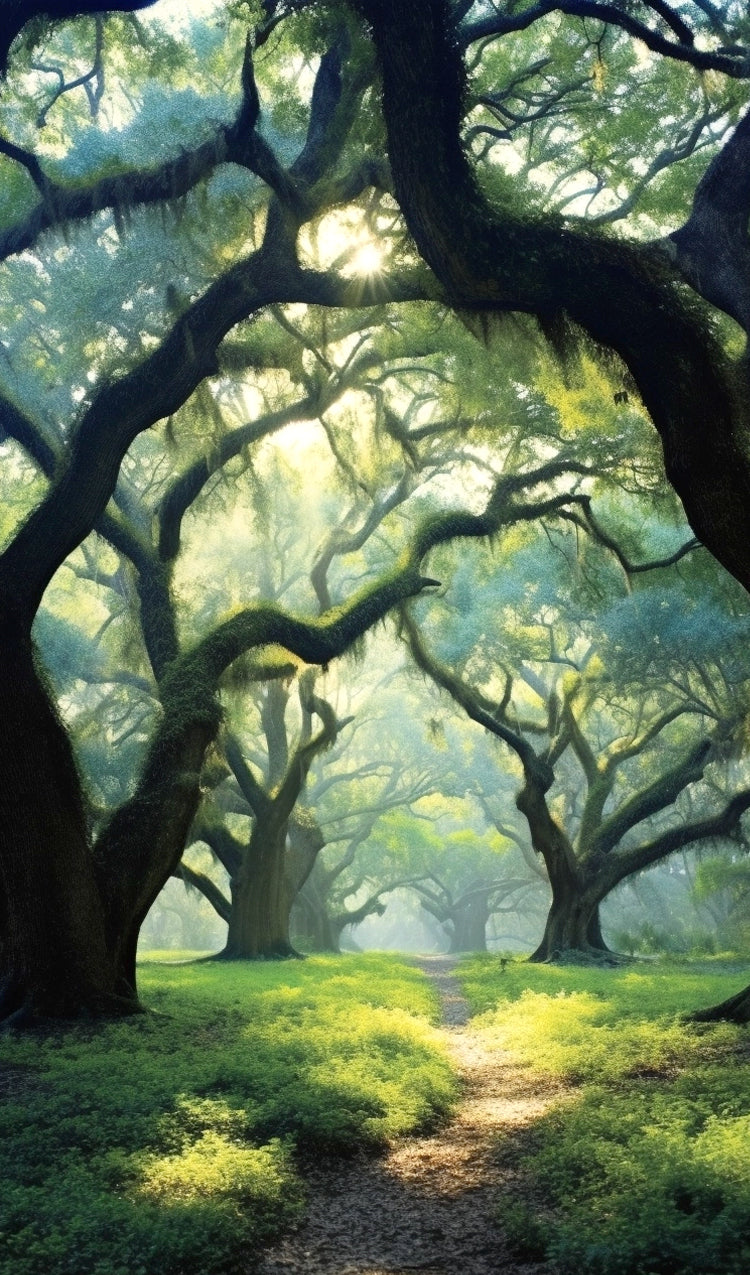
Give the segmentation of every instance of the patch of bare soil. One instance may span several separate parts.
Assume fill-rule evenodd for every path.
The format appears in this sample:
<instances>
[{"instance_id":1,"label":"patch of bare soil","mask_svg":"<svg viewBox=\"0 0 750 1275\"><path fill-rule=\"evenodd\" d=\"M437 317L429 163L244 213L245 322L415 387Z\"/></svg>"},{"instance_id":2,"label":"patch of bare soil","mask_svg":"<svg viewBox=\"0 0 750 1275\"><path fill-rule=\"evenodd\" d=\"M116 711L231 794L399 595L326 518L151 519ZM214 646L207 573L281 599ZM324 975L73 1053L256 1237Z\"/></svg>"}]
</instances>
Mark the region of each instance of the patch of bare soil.
<instances>
[{"instance_id":1,"label":"patch of bare soil","mask_svg":"<svg viewBox=\"0 0 750 1275\"><path fill-rule=\"evenodd\" d=\"M499 1226L493 1221L499 1201L513 1184L513 1170L498 1152L498 1141L517 1138L561 1094L539 1086L500 1052L487 1049L469 1023L468 1007L452 972L456 961L448 957L425 957L416 962L435 981L441 997L444 1028L463 1086L463 1098L452 1120L435 1136L404 1140L379 1159L322 1162L306 1174L310 1205L301 1226L263 1256L260 1275L404 1275L416 1271L434 1275L554 1275L556 1267L546 1262L519 1263L514 1260Z\"/></svg>"}]
</instances>

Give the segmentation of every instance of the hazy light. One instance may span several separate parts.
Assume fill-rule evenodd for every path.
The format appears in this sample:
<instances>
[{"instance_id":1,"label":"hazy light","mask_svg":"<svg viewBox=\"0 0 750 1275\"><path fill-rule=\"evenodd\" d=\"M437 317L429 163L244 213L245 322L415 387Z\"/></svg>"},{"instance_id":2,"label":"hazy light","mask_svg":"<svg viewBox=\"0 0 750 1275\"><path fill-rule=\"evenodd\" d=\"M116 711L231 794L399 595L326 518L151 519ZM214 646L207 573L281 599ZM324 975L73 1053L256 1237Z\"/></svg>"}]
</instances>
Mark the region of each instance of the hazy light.
<instances>
[{"instance_id":1,"label":"hazy light","mask_svg":"<svg viewBox=\"0 0 750 1275\"><path fill-rule=\"evenodd\" d=\"M362 277L371 276L381 273L383 266L383 253L381 248L374 240L369 240L362 243L355 251L347 264L346 271L347 275L353 275Z\"/></svg>"}]
</instances>

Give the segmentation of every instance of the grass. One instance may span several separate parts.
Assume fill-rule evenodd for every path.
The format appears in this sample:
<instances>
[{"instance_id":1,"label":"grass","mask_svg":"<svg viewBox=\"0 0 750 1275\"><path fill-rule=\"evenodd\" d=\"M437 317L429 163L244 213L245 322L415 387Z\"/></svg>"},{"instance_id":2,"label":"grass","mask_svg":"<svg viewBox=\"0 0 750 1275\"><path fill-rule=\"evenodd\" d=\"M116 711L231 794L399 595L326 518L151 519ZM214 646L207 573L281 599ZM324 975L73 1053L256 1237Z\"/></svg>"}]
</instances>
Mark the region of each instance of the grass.
<instances>
[{"instance_id":1,"label":"grass","mask_svg":"<svg viewBox=\"0 0 750 1275\"><path fill-rule=\"evenodd\" d=\"M718 972L715 964L629 966L615 970L545 967L512 962L504 973L496 956L475 956L461 967L464 989L478 1017L475 1022L491 1046L510 1051L517 1062L539 1076L571 1087L515 1149L505 1148L518 1173L518 1192L501 1205L500 1218L522 1258L552 1257L562 1271L588 1275L744 1275L750 1267L750 1045L745 1027L686 1025L679 1015L725 998L750 980L749 969ZM528 1197L544 1203L542 1219L529 1207Z\"/></svg>"},{"instance_id":2,"label":"grass","mask_svg":"<svg viewBox=\"0 0 750 1275\"><path fill-rule=\"evenodd\" d=\"M141 997L157 1013L103 1027L77 1028L42 1037L8 1037L0 1040L0 1135L3 1157L0 1178L0 1274L13 1275L212 1275L246 1268L256 1247L278 1234L298 1217L303 1198L294 1159L299 1151L349 1153L363 1146L375 1151L400 1134L431 1127L445 1115L455 1096L454 1078L434 1028L437 1002L422 975L393 957L375 955L256 965L143 965L140 973Z\"/></svg>"}]
</instances>

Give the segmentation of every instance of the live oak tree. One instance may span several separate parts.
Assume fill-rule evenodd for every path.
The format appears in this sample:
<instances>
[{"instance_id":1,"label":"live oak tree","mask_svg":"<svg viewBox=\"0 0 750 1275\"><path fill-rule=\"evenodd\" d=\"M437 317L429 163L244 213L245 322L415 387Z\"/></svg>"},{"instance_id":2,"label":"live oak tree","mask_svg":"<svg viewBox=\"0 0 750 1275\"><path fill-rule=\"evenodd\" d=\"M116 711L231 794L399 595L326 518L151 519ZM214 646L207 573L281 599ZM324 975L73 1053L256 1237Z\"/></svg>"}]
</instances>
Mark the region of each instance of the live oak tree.
<instances>
[{"instance_id":1,"label":"live oak tree","mask_svg":"<svg viewBox=\"0 0 750 1275\"><path fill-rule=\"evenodd\" d=\"M336 421L319 412L324 447L315 449L310 431L302 458L257 458L253 470L256 538L233 553L257 559L256 583L263 597L276 601L292 598L307 606L315 599L322 615L344 599L352 587L347 581L368 572L369 541L377 536L379 543L371 573L382 563L389 518L404 509L415 491L426 502L431 478L442 470L441 452L461 424L451 418L410 426L409 422L434 396L429 388L416 395L414 379L430 381L435 369L411 350L414 340L390 341L390 359L370 348L368 334L349 323L344 334L325 324L332 346L357 340L338 372L334 353L307 337L304 348L326 372L327 405L345 396L349 407L338 404ZM234 791L231 814L249 816L249 831L231 833L216 815L221 792L214 793L211 818L200 812L191 837L208 843L229 875L230 896L222 895L214 881L182 864L178 874L204 892L229 926L224 958L266 958L293 955L289 932L291 906L313 870L325 840L314 792L304 796L310 766L319 753L343 742L339 731L351 718L338 719L309 671L298 677L299 696L286 684L270 685L262 692L258 720L250 726L243 708L242 669L234 673L236 729L223 734L223 750ZM307 893L309 912L314 898L321 904L333 870L329 864ZM335 920L318 913L317 922L333 933L358 919L346 910ZM356 472L346 458L349 430L358 432L361 442ZM352 837L335 877L351 862L357 844L367 835L364 826ZM388 404L394 390L406 397L407 409L397 416ZM287 709L298 698L303 715L295 734ZM370 404L376 438L366 446L368 396L376 401ZM355 909L360 919L378 905L381 892ZM376 437L381 415L390 437ZM264 742L263 757L252 744L259 733ZM355 815L362 798L350 788ZM336 485L341 486L342 508L335 502ZM403 347L401 361L394 358L397 344ZM404 367L403 353L412 355Z\"/></svg>"},{"instance_id":2,"label":"live oak tree","mask_svg":"<svg viewBox=\"0 0 750 1275\"><path fill-rule=\"evenodd\" d=\"M340 725L330 705L315 691L312 670L300 677L298 686L303 725L291 748L285 720L289 689L282 683L269 683L264 692L261 712L267 749L267 769L264 783L259 781L245 757L237 739L227 735L223 751L252 820L250 833L243 842L225 827L204 827L200 821L192 834L209 845L230 875L231 899L217 899L215 888L207 891L202 879L184 867L178 870L184 879L203 889L228 924L226 944L221 954L224 959L251 958L276 958L296 955L289 936L291 906L310 873L324 841L313 814L298 801L305 785L309 768L319 751L334 744ZM320 721L319 729L313 730L313 715Z\"/></svg>"},{"instance_id":3,"label":"live oak tree","mask_svg":"<svg viewBox=\"0 0 750 1275\"><path fill-rule=\"evenodd\" d=\"M383 74L383 101L396 196L420 251L457 305L478 310L533 313L547 326L568 318L601 346L617 353L630 374L660 436L668 475L699 538L746 588L750 586L748 535L749 458L746 443L749 400L744 342L733 350L717 338L711 308L731 317L746 337L748 329L747 154L750 114L746 112L693 188L691 205L678 228L651 244L603 237L576 218L567 223L530 217L506 204L490 203L481 188L463 144L462 125L467 102L464 58L475 40L503 40L556 12L576 18L596 17L616 40L637 38L656 56L743 82L750 74L743 6L730 4L721 10L691 4L687 18L668 5L649 6L645 22L614 4L590 6L583 0L533 6L526 10L475 14L463 4L454 9L446 0L430 0L416 12L389 0L362 0L358 7L371 24ZM749 989L721 1013L750 1016Z\"/></svg>"},{"instance_id":4,"label":"live oak tree","mask_svg":"<svg viewBox=\"0 0 750 1275\"><path fill-rule=\"evenodd\" d=\"M173 846L154 874L141 857L160 843L146 817L172 818L165 792L156 801L166 748L176 776L194 775L217 716L211 691L189 727L163 738L143 776L140 801L112 823L100 855L92 856L73 758L33 662L28 633L45 588L64 559L101 523L128 446L221 372L217 353L227 332L269 304L306 303L335 306L429 295L456 307L480 330L483 314L531 314L562 350L576 330L618 358L619 395L639 393L661 438L667 470L697 535L738 579L748 585L747 368L736 333L747 326L746 37L741 6L647 6L642 20L617 5L568 0L510 12L433 0L413 7L377 0L348 7L263 4L243 58L227 59L221 39L204 42L200 55L184 41L138 24L128 3L103 24L84 6L6 2L5 45L18 33L2 113L2 175L8 189L0 247L9 284L1 424L49 478L46 494L7 545L0 563L2 648L7 651L3 772L7 780L1 859L6 1011L22 1005L72 1006L132 996L132 936ZM399 208L432 278L403 254L395 279L370 281L309 267L304 229L330 210L373 192L373 223L392 224ZM648 103L650 86L669 81L665 66L692 86L683 110L663 110L663 92L651 95L666 131L644 172L640 150L600 126L591 146L581 125L602 92L615 94L609 118L628 131L616 82L624 70ZM308 658L327 659L362 625L363 605L322 640L266 610L211 663L211 674L241 646L278 637ZM181 233L114 282L149 208L188 216ZM166 129L117 128L124 117L149 123L145 91L167 69L178 86ZM165 662L160 689L166 720L199 680L186 655ZM53 18L84 14L56 30L70 72L26 71ZM109 277L98 322L84 303L76 313L71 282L82 266ZM194 86L235 85L191 131ZM40 281L55 279L61 321L37 332ZM281 105L269 129L262 126L252 53ZM311 105L293 83L301 48L319 58ZM371 96L373 47L380 61L389 171ZM568 134L547 166L536 140L563 116ZM536 23L557 24L561 15L545 66L533 51ZM62 354L70 349L70 319L77 320L82 359L61 378ZM593 182L592 217L619 223L616 235L580 216ZM66 425L61 450L51 444L45 411ZM237 54L245 32L236 8L228 20ZM508 141L517 151L506 173L498 147ZM670 176L681 162L692 175L683 189ZM92 244L92 259L84 262L78 232ZM595 42L583 17L604 25ZM46 886L32 901L30 881ZM635 39L651 52L638 59Z\"/></svg>"},{"instance_id":5,"label":"live oak tree","mask_svg":"<svg viewBox=\"0 0 750 1275\"><path fill-rule=\"evenodd\" d=\"M400 870L408 889L416 895L422 908L440 924L450 953L487 950L487 927L491 917L524 911L526 894L536 886L533 877L518 860L511 842L486 823L483 813L471 797L452 798L441 793L425 798L408 809L397 812L381 822L373 838L374 846L379 848L385 864L392 863L391 872Z\"/></svg>"},{"instance_id":6,"label":"live oak tree","mask_svg":"<svg viewBox=\"0 0 750 1275\"><path fill-rule=\"evenodd\" d=\"M334 300L328 284L350 288L338 275L302 271L295 254L295 232L321 209L314 201L289 219L274 195L258 245L192 298L170 292L160 317L153 310L153 292L145 304L153 311L140 343L124 324L109 352L102 343L107 321L94 337L96 354L87 389L71 394L68 422L57 429L44 421L37 404L2 398L4 432L32 458L49 482L40 501L15 531L2 554L2 637L7 676L4 685L6 783L2 824L2 1015L16 1024L43 1015L129 1010L136 1004L134 959L138 928L156 894L179 859L198 800L201 762L221 720L215 690L224 669L246 650L280 645L307 662L328 662L405 595L424 587L418 564L438 531L434 525L392 570L343 605L309 622L270 605L245 608L185 649L179 647L168 610L143 609L144 624L157 613L160 622L145 634L163 712L135 789L91 843L75 759L38 667L30 632L46 586L69 554L96 528L117 546L124 533L117 506L128 509L127 482L116 491L123 456L145 430L177 411L207 378L222 375L216 352L230 329L268 304L292 300ZM358 91L343 107L338 54L332 51L319 74L308 139L296 161L296 181L313 189L322 167L342 144ZM237 146L254 151L258 104L248 51L236 131ZM66 216L46 186L43 216L3 242L6 256ZM165 585L164 562L141 553L140 596ZM72 216L89 216L103 192L100 186L92 204L89 190ZM21 380L28 375L23 348L8 355ZM229 154L211 145L206 172ZM128 181L119 185L118 211L134 193ZM27 168L28 156L9 146L4 152ZM180 184L171 165L167 182L175 194ZM20 262L18 276L23 287L26 262ZM51 368L48 354L39 388ZM258 137L258 153L269 155Z\"/></svg>"},{"instance_id":7,"label":"live oak tree","mask_svg":"<svg viewBox=\"0 0 750 1275\"><path fill-rule=\"evenodd\" d=\"M516 804L526 819L533 848L545 863L553 896L544 935L532 959L546 960L607 953L599 918L599 904L622 881L685 847L738 833L743 813L750 807L750 792L745 785L734 793L701 784L710 765L726 756L728 747L743 748L747 699L746 626L707 597L701 605L678 580L668 584L679 568L661 567L659 585L641 586L613 602L600 595L598 616L577 610L575 582L565 568L533 567L528 545L520 547L516 589L506 579L514 571L512 557L502 561L503 581L480 590L493 612L482 609L472 624L460 604L442 617L443 642L456 652L450 665L433 654L412 617L404 616L404 629L415 661L477 722L512 751L521 767ZM579 549L570 556L580 564L580 576L596 578L595 565ZM693 811L682 810L678 799L690 789ZM565 538L556 538L557 561L565 562ZM538 581L533 592L520 586L530 576ZM607 576L600 571L596 586L601 591Z\"/></svg>"}]
</instances>

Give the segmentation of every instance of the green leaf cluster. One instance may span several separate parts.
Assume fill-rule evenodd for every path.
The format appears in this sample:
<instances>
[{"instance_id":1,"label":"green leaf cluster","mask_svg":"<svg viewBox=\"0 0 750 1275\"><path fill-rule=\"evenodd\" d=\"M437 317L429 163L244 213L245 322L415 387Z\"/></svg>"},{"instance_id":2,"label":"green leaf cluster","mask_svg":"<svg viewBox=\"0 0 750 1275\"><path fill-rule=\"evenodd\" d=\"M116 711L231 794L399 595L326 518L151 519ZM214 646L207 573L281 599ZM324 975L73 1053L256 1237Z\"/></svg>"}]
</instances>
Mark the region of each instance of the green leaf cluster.
<instances>
[{"instance_id":1,"label":"green leaf cluster","mask_svg":"<svg viewBox=\"0 0 750 1275\"><path fill-rule=\"evenodd\" d=\"M303 1198L290 1153L303 1146L342 1154L364 1146L375 1151L395 1135L430 1126L446 1114L456 1094L452 1072L431 1024L437 1016L435 1000L423 977L394 958L373 956L338 961L318 958L291 965L143 965L140 979L145 997L162 1012L120 1025L75 1029L43 1039L4 1039L1 1048L5 1094L0 1119L3 1154L0 1182L0 1273L7 1275L135 1275L213 1275L237 1269L238 1254L275 1236L297 1218Z\"/></svg>"},{"instance_id":2,"label":"green leaf cluster","mask_svg":"<svg viewBox=\"0 0 750 1275\"><path fill-rule=\"evenodd\" d=\"M508 1145L502 1153L531 1197L545 1200L543 1213L532 1220L526 1203L511 1193L497 1216L518 1257L550 1260L567 1275L741 1275L750 1260L750 1129L749 1070L741 1027L726 1025L705 1030L678 1020L676 1013L726 997L742 981L743 973L712 973L709 967L628 967L616 971L508 965L504 972L495 956L473 958L462 967L465 990L475 1008L486 1010L476 1023L490 1048L506 1050L531 1073L574 1086L538 1121L519 1155Z\"/></svg>"}]
</instances>

